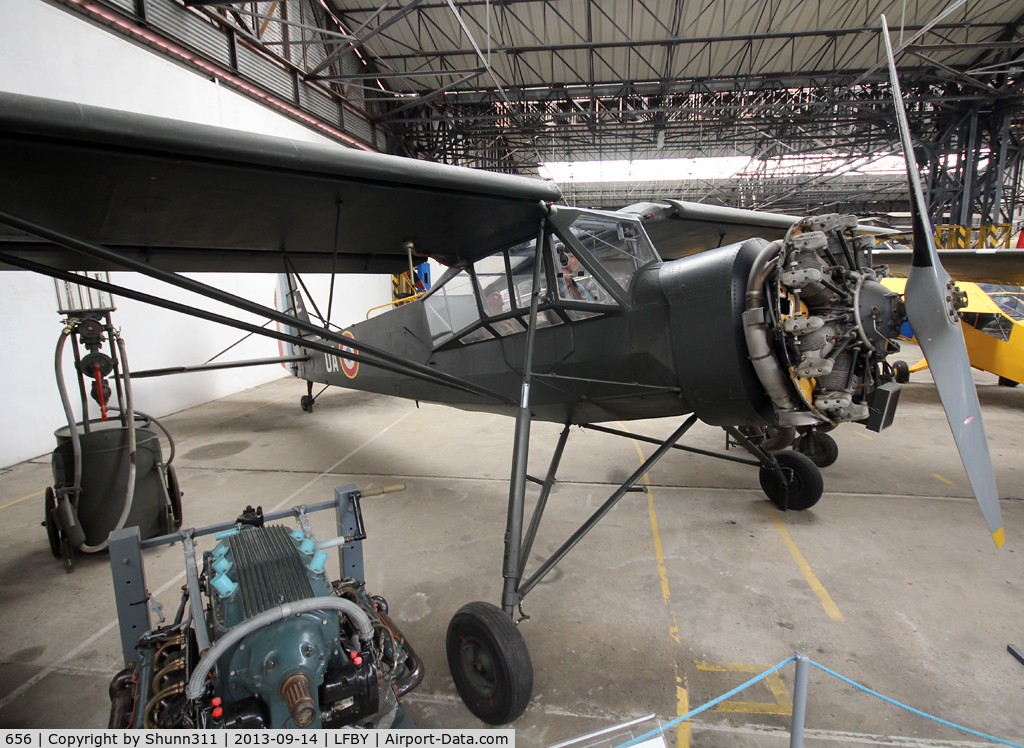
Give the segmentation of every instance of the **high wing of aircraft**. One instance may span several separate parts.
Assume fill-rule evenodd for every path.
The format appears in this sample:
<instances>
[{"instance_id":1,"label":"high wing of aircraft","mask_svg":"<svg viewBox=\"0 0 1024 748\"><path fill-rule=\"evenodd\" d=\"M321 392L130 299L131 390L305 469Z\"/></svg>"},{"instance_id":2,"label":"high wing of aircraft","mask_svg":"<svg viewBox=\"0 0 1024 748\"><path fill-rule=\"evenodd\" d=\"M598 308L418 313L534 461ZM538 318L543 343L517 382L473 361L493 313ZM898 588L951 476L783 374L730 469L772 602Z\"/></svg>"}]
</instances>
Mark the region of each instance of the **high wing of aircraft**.
<instances>
[{"instance_id":1,"label":"high wing of aircraft","mask_svg":"<svg viewBox=\"0 0 1024 748\"><path fill-rule=\"evenodd\" d=\"M822 475L810 457L785 447L828 440L826 431L850 421L878 431L891 423L900 391L888 360L907 312L932 349L925 348L990 531L1000 545L1002 529L977 398L970 380L952 294L933 249L922 242L915 251L907 299L881 285L872 265L873 232L851 216L778 216L680 203L644 204L617 213L560 206L558 187L541 181L282 140L4 93L0 98L0 225L0 266L39 272L278 339L290 348L292 372L307 380L512 415L515 427L500 606L471 602L453 617L447 636L448 663L463 701L482 720L498 725L516 719L530 701L533 671L526 645L512 620L523 599L655 463L674 448L756 466L766 496L780 509L810 509L823 494ZM681 424L668 440L652 440L658 448L548 560L527 575L527 563L572 425L615 433L604 421L680 416ZM340 332L311 317L301 286L302 272L390 272L407 268L410 254L435 258L450 268L425 297ZM279 329L265 328L66 271L110 268L133 270L278 322ZM281 272L280 310L265 308L176 273L199 270ZM531 423L536 418L564 425L528 526L524 519ZM709 453L678 443L697 419L722 427L750 456Z\"/></svg>"}]
</instances>

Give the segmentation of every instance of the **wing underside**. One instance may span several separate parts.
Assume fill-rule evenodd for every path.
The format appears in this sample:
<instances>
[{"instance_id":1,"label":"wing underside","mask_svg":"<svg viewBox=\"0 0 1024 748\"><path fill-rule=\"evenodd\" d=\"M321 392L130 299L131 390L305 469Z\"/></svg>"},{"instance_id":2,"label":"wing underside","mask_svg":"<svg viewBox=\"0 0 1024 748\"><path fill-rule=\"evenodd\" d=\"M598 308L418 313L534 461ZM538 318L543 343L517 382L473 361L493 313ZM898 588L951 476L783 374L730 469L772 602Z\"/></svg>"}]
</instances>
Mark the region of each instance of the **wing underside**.
<instances>
[{"instance_id":1,"label":"wing underside","mask_svg":"<svg viewBox=\"0 0 1024 748\"><path fill-rule=\"evenodd\" d=\"M486 255L507 244L534 236L546 204L561 197L557 186L547 182L241 132L10 94L0 94L0 210L174 271L215 271L394 272L408 267L406 243L412 241L415 253L451 263ZM98 262L0 225L0 250L64 269L105 269Z\"/></svg>"}]
</instances>

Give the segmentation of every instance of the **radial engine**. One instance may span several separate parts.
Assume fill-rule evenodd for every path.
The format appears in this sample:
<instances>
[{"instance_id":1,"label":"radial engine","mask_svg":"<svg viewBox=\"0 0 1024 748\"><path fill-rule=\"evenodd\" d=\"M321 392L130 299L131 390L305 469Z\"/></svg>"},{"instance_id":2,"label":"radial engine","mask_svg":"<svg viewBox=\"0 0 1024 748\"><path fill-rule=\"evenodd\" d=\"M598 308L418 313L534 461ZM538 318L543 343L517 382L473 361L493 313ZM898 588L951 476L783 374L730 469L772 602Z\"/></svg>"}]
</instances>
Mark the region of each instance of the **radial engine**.
<instances>
[{"instance_id":1,"label":"radial engine","mask_svg":"<svg viewBox=\"0 0 1024 748\"><path fill-rule=\"evenodd\" d=\"M831 214L808 218L793 227L784 240L772 243L757 256L749 274L743 323L751 360L776 409L778 425L784 429L830 426L849 421L862 422L876 432L890 425L900 387L886 357L900 349L896 341L905 313L902 298L878 282L886 270L872 268L873 237L857 234L857 217Z\"/></svg>"},{"instance_id":2,"label":"radial engine","mask_svg":"<svg viewBox=\"0 0 1024 748\"><path fill-rule=\"evenodd\" d=\"M203 620L182 619L187 604L187 588L176 622L150 630L138 642L135 662L116 676L111 685L111 728L336 728L350 725L378 729L413 726L399 700L423 679L423 664L388 615L386 600L369 594L362 583L347 577L331 583L325 573L328 552L319 548L309 526L296 530L280 524L265 524L262 512L248 507L231 528L217 534L218 545L202 555L202 570L197 582L206 600ZM208 646L203 642L198 627L208 633Z\"/></svg>"}]
</instances>

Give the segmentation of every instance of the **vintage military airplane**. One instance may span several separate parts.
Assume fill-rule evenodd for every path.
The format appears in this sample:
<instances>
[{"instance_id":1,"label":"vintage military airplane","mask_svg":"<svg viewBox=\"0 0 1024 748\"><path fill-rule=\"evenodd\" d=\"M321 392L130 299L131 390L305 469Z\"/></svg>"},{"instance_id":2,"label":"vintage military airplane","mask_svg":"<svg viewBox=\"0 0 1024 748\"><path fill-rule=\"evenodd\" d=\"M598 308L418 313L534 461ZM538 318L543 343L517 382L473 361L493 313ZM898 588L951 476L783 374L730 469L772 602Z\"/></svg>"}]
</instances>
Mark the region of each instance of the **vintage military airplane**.
<instances>
[{"instance_id":1,"label":"vintage military airplane","mask_svg":"<svg viewBox=\"0 0 1024 748\"><path fill-rule=\"evenodd\" d=\"M753 458L716 455L758 467L763 491L781 509L808 509L822 495L822 475L806 455L784 449L800 434L816 434L848 421L881 430L891 421L899 389L887 360L906 313L929 360L967 470L992 535L1001 544L1001 522L981 416L959 330L953 287L938 262L919 195L914 255L906 299L883 288L871 267L872 237L851 217L828 215L804 219L678 203L642 204L617 213L560 206L558 188L546 182L266 137L0 93L0 222L11 228L0 237L0 267L37 271L278 339L289 346L294 374L315 381L516 416L500 606L472 602L454 615L447 637L448 661L462 699L478 717L495 725L513 720L526 708L532 689L532 664L512 617L525 596L662 456L676 444L697 419L723 427ZM526 565L572 424L613 432L602 421L688 416L656 450L548 560L526 578ZM296 284L302 272L394 272L407 268L410 252L442 262L450 268L427 296L340 332L311 320ZM280 323L276 331L67 272L88 269L131 269ZM283 272L282 311L261 307L174 272L203 270ZM531 419L564 424L528 528L523 528Z\"/></svg>"}]
</instances>

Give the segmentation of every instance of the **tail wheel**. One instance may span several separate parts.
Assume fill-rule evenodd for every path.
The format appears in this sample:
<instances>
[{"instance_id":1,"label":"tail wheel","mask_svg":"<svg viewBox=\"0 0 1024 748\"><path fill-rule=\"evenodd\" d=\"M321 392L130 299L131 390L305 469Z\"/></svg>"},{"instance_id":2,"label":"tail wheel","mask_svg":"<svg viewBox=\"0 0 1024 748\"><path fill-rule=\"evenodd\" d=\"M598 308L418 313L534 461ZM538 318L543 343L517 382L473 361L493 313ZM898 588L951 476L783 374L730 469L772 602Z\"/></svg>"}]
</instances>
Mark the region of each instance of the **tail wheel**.
<instances>
[{"instance_id":1,"label":"tail wheel","mask_svg":"<svg viewBox=\"0 0 1024 748\"><path fill-rule=\"evenodd\" d=\"M802 511L810 508L818 502L823 492L823 480L818 468L810 458L803 454L788 450L773 454L787 480L781 485L774 470L764 467L760 469L759 478L761 487L769 500L774 506L784 511L789 510Z\"/></svg>"},{"instance_id":2,"label":"tail wheel","mask_svg":"<svg viewBox=\"0 0 1024 748\"><path fill-rule=\"evenodd\" d=\"M519 717L526 708L532 695L533 677L532 665L526 645L519 631L508 616L497 606L484 602L473 602L461 607L449 624L446 640L447 659L453 679L460 696L470 711L485 723L496 725L509 723Z\"/></svg>"},{"instance_id":3,"label":"tail wheel","mask_svg":"<svg viewBox=\"0 0 1024 748\"><path fill-rule=\"evenodd\" d=\"M799 452L809 457L817 467L824 468L834 464L838 458L839 450L838 446L833 437L826 434L811 431L801 438L797 446Z\"/></svg>"},{"instance_id":4,"label":"tail wheel","mask_svg":"<svg viewBox=\"0 0 1024 748\"><path fill-rule=\"evenodd\" d=\"M43 524L46 528L49 545L52 555L56 558L62 558L61 547L61 534L59 522L56 513L56 503L54 491L50 486L45 489L44 508L45 518Z\"/></svg>"},{"instance_id":5,"label":"tail wheel","mask_svg":"<svg viewBox=\"0 0 1024 748\"><path fill-rule=\"evenodd\" d=\"M303 395L300 399L300 408L305 412L312 412L314 400L311 395Z\"/></svg>"}]
</instances>

